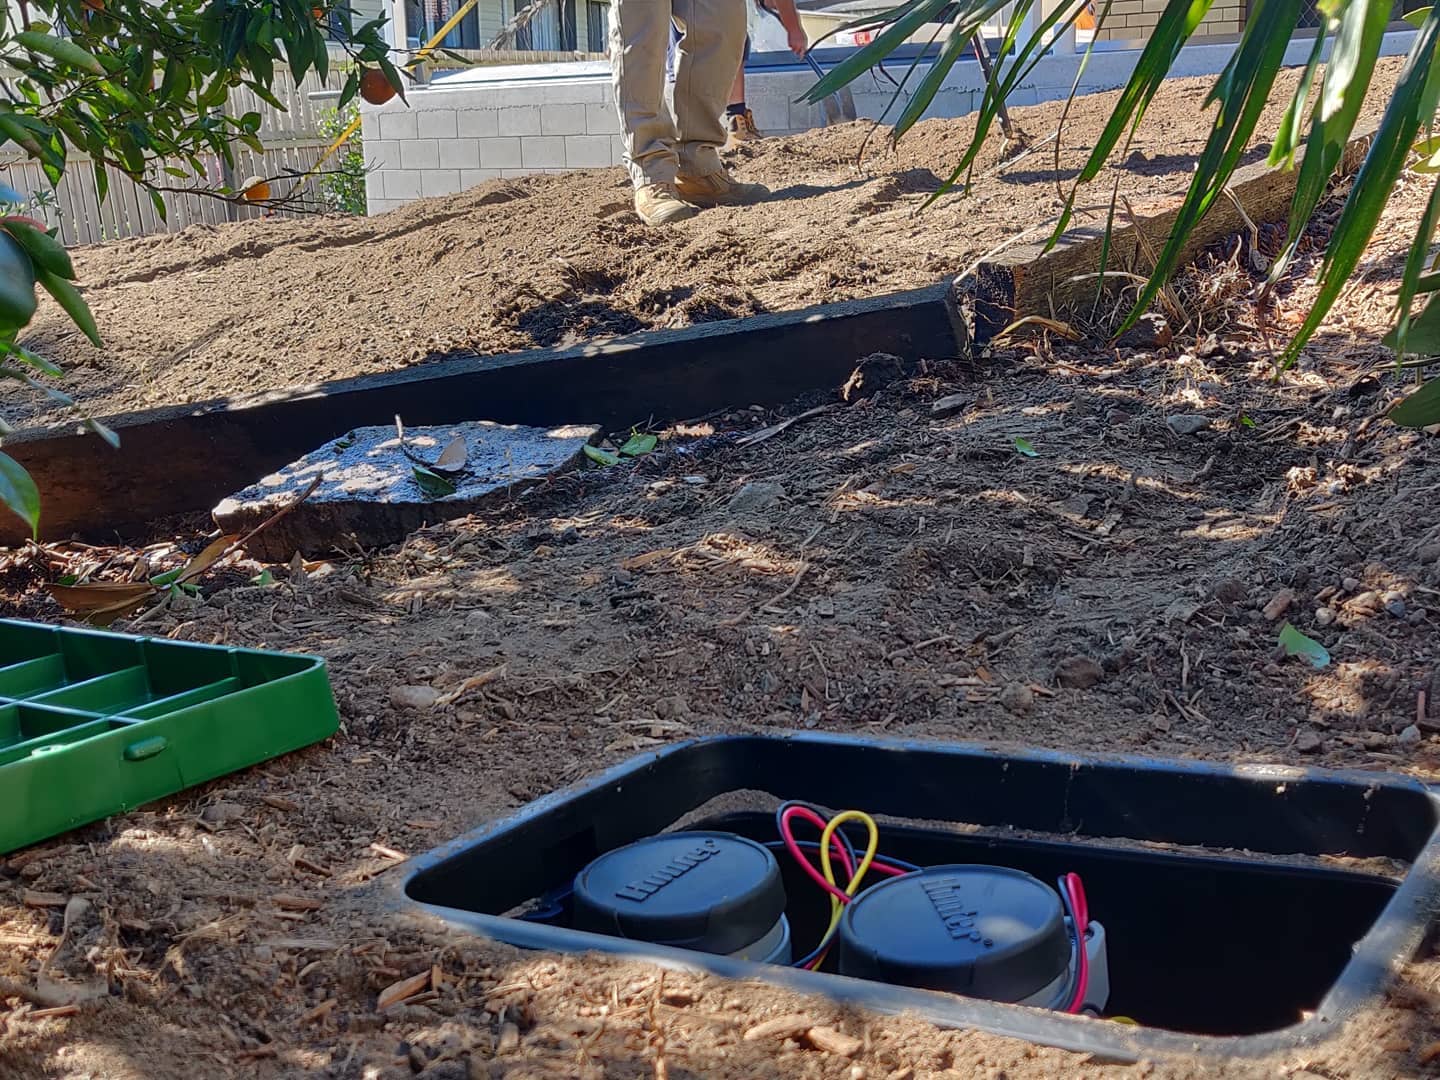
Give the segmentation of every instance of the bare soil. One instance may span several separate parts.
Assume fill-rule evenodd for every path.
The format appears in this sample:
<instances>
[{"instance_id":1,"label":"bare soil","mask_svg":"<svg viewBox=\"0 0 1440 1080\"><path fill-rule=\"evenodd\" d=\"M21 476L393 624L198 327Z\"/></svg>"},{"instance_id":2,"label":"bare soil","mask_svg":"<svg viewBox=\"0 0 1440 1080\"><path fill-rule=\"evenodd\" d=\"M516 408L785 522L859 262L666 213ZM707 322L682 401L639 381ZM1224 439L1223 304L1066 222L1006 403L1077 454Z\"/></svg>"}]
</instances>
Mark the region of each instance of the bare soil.
<instances>
[{"instance_id":1,"label":"bare soil","mask_svg":"<svg viewBox=\"0 0 1440 1080\"><path fill-rule=\"evenodd\" d=\"M1436 614L1440 593L1440 441L1386 424L1382 412L1402 389L1376 343L1400 268L1392 255L1414 231L1427 191L1404 181L1361 278L1300 366L1276 381L1237 260L1215 259L1181 285L1182 300L1204 327L1165 348L1103 349L1038 340L970 366L940 358L900 375L871 358L859 397L818 396L828 408L751 447L735 441L777 417L745 411L665 434L660 451L630 467L579 470L509 506L422 531L397 550L277 571L276 585L250 585L254 564L210 575L203 601L150 614L133 629L182 639L314 652L329 658L344 728L329 742L16 854L0 866L0 1076L147 1078L210 1076L812 1078L1399 1077L1433 1075L1440 1056L1440 959L1428 951L1405 969L1391 996L1333 1038L1294 1055L1256 1061L1164 1060L1126 1067L991 1036L869 1014L762 986L730 984L597 957L538 956L451 935L383 908L368 891L395 879L399 861L641 750L693 734L814 730L1390 771L1440 781ZM55 619L38 581L105 562L104 576L124 576L140 557L165 566L178 552L101 551L62 544L0 557L13 609ZM797 1039L743 1039L754 1024L794 1012L861 1038L861 1050L846 1058ZM69 1015L44 1012L43 977L88 977L101 995ZM1284 618L1326 644L1335 661L1321 672L1276 652ZM1283 329L1307 311L1309 263L1271 317ZM483 673L491 676L443 708L404 703ZM779 484L779 500L751 512L730 501L754 481ZM419 996L381 1013L380 991L426 972ZM1056 674L1077 656L1099 665L1094 686L1064 686ZM1177 436L1168 418L1204 414L1208 429ZM931 403L958 392L967 404L937 420Z\"/></svg>"},{"instance_id":2,"label":"bare soil","mask_svg":"<svg viewBox=\"0 0 1440 1080\"><path fill-rule=\"evenodd\" d=\"M453 197L426 200L375 218L264 219L94 247L77 253L80 278L108 345L97 351L48 303L25 342L66 369L65 389L92 415L251 394L398 368L457 353L501 353L837 301L937 283L1007 242L1041 237L1115 102L1115 93L1077 100L1065 127L1057 185L1053 141L1002 169L998 135L986 145L970 197L948 196L919 216L914 212L950 172L972 135L972 119L925 121L889 152L886 137L863 122L744 146L733 163L739 175L771 185L774 198L759 207L710 210L675 228L647 229L635 218L621 169L492 182ZM1182 192L1209 125L1201 105L1211 81L1191 78L1165 84L1126 159L1093 186L1093 202L1107 203L1114 178L1139 213L1160 209ZM21 426L61 420L52 402L14 383L0 391L0 415ZM1057 130L1063 105L1052 103L1014 111L1017 123L1036 141ZM1273 132L1280 116L1277 104L1261 120L1258 132ZM1262 158L1267 147L1257 143L1248 159ZM1098 221L1099 208L1075 220Z\"/></svg>"}]
</instances>

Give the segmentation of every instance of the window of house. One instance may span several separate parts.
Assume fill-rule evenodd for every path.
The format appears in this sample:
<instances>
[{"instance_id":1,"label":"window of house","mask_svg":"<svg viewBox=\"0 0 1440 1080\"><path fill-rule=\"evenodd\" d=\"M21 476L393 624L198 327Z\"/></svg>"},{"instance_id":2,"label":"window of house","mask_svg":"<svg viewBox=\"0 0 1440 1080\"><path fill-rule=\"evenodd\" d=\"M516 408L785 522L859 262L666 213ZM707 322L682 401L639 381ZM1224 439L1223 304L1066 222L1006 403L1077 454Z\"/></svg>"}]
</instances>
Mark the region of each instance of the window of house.
<instances>
[{"instance_id":1,"label":"window of house","mask_svg":"<svg viewBox=\"0 0 1440 1080\"><path fill-rule=\"evenodd\" d=\"M586 50L593 53L602 53L606 51L608 32L608 4L586 0L585 8L586 16Z\"/></svg>"},{"instance_id":2,"label":"window of house","mask_svg":"<svg viewBox=\"0 0 1440 1080\"><path fill-rule=\"evenodd\" d=\"M418 47L429 42L434 35L457 11L463 0L405 0L406 34L410 47ZM455 49L481 49L478 7L471 9L441 43L441 47Z\"/></svg>"}]
</instances>

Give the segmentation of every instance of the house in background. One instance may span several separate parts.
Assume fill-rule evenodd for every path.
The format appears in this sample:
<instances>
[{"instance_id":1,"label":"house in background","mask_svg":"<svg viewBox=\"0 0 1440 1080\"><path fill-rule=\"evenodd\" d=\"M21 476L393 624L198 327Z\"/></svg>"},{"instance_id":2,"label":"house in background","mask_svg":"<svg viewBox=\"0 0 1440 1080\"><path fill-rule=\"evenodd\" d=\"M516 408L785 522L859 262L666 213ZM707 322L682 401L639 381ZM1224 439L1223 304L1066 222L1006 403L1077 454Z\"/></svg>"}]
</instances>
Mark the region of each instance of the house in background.
<instances>
[{"instance_id":1,"label":"house in background","mask_svg":"<svg viewBox=\"0 0 1440 1080\"><path fill-rule=\"evenodd\" d=\"M512 51L601 55L606 48L608 0L552 0L542 5L510 41L499 46ZM477 50L490 48L513 18L531 6L528 0L479 0L441 43L444 48L454 50ZM370 0L378 5L382 3L396 30L403 33L406 48L421 48L450 20L465 0Z\"/></svg>"}]
</instances>

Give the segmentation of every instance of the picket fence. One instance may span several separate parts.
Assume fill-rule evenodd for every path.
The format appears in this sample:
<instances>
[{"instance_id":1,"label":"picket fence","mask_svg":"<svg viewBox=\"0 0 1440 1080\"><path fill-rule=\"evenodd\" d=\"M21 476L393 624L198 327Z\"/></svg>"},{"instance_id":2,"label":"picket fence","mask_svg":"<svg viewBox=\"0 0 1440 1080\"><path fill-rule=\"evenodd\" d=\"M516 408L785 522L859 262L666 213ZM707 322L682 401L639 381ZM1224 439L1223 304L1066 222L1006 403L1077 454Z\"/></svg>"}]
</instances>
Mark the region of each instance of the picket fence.
<instances>
[{"instance_id":1,"label":"picket fence","mask_svg":"<svg viewBox=\"0 0 1440 1080\"><path fill-rule=\"evenodd\" d=\"M208 196L164 193L167 213L162 220L148 191L117 170L108 167L109 194L101 201L90 158L72 151L67 170L48 205L38 206L28 212L58 227L66 245L99 243L130 237L177 230L196 223L216 224L261 216L263 208L239 205ZM300 176L315 165L329 142L319 133L323 106L310 101L310 95L323 90L339 90L345 75L334 71L323 81L312 71L298 86L288 72L278 72L271 93L287 107L281 113L244 88L234 89L227 100L226 113L237 117L254 110L263 117L258 134L265 148L264 154L236 145L234 170L228 169L219 154L200 155L206 169L205 178L165 178L167 186L207 187L236 186L251 176L274 177L297 176L297 180L280 179L271 183L275 198L288 196ZM52 191L40 167L22 154L0 153L0 178L24 195ZM314 178L309 178L294 211L280 208L276 213L294 213L315 205Z\"/></svg>"}]
</instances>

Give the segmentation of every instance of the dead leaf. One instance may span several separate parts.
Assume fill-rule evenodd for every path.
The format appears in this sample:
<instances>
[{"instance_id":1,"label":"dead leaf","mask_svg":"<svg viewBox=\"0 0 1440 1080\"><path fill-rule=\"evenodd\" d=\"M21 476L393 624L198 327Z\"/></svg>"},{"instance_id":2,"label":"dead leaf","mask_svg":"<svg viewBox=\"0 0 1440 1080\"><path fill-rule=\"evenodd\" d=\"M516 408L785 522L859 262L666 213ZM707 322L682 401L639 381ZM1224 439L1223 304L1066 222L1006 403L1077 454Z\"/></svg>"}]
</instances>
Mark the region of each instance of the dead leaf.
<instances>
[{"instance_id":1,"label":"dead leaf","mask_svg":"<svg viewBox=\"0 0 1440 1080\"><path fill-rule=\"evenodd\" d=\"M174 582L179 585L189 581L209 568L227 554L239 539L239 534L223 535L210 544L188 562Z\"/></svg>"},{"instance_id":2,"label":"dead leaf","mask_svg":"<svg viewBox=\"0 0 1440 1080\"><path fill-rule=\"evenodd\" d=\"M381 991L377 999L376 1010L382 1012L417 995L427 988L432 978L432 972L428 969L420 973L392 984Z\"/></svg>"},{"instance_id":3,"label":"dead leaf","mask_svg":"<svg viewBox=\"0 0 1440 1080\"><path fill-rule=\"evenodd\" d=\"M464 435L456 435L444 449L431 468L441 472L458 472L465 467L468 454L466 441Z\"/></svg>"},{"instance_id":4,"label":"dead leaf","mask_svg":"<svg viewBox=\"0 0 1440 1080\"><path fill-rule=\"evenodd\" d=\"M96 582L73 585L46 584L46 588L57 602L68 611L84 615L86 620L96 625L104 626L139 609L159 591L148 582L119 583L109 582Z\"/></svg>"}]
</instances>

